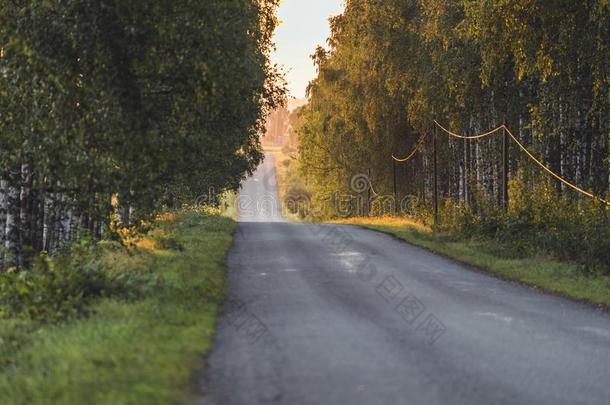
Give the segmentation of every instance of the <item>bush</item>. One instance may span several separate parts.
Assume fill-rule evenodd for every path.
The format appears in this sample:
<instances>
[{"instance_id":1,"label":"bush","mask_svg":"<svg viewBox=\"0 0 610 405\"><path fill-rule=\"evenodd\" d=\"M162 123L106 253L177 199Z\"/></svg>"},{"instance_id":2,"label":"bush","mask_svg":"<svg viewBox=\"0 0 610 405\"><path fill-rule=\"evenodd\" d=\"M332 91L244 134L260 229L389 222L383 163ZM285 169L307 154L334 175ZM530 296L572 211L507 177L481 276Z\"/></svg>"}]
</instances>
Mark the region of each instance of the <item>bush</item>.
<instances>
[{"instance_id":1,"label":"bush","mask_svg":"<svg viewBox=\"0 0 610 405\"><path fill-rule=\"evenodd\" d=\"M467 235L472 233L471 229L474 222L473 214L469 207L462 202L456 202L451 199L446 199L441 206L439 212L439 223L438 230L444 232L452 233L458 235Z\"/></svg>"},{"instance_id":2,"label":"bush","mask_svg":"<svg viewBox=\"0 0 610 405\"><path fill-rule=\"evenodd\" d=\"M563 198L554 187L544 181L538 182L528 188L522 180L514 179L510 185L510 209L506 212L480 194L475 192L471 206L449 200L445 201L440 211L440 230L464 238L483 238L496 240L501 252L512 257L522 257L534 255L548 255L562 260L573 261L583 264L586 269L604 272L610 274L610 210L602 203L586 199L574 200Z\"/></svg>"},{"instance_id":3,"label":"bush","mask_svg":"<svg viewBox=\"0 0 610 405\"><path fill-rule=\"evenodd\" d=\"M0 276L0 317L17 317L38 320L55 320L87 314L87 309L92 300L105 296L113 296L131 299L140 296L150 287L158 283L152 274L133 271L115 272L102 266L101 258L103 251L99 245L86 237L79 241L71 244L55 257L50 257L44 253L35 258L31 268L24 270L11 269Z\"/></svg>"},{"instance_id":4,"label":"bush","mask_svg":"<svg viewBox=\"0 0 610 405\"><path fill-rule=\"evenodd\" d=\"M59 317L69 317L84 312L89 300L93 297L100 296L108 287L108 283L97 262L88 255L87 259L80 258L73 263L63 258L60 263L53 260L45 254L41 254L35 260L31 269L19 271L15 270L10 271L0 276L0 302L3 308L4 315L23 317L34 319L45 319Z\"/></svg>"},{"instance_id":5,"label":"bush","mask_svg":"<svg viewBox=\"0 0 610 405\"><path fill-rule=\"evenodd\" d=\"M284 201L284 206L292 215L298 215L302 219L306 218L310 214L311 202L311 195L299 182L292 182L288 187Z\"/></svg>"},{"instance_id":6,"label":"bush","mask_svg":"<svg viewBox=\"0 0 610 405\"><path fill-rule=\"evenodd\" d=\"M410 215L414 218L420 222L425 225L433 225L434 219L433 210L420 198L414 195L409 201L408 207L406 207L406 213ZM401 210L405 210L402 207Z\"/></svg>"},{"instance_id":7,"label":"bush","mask_svg":"<svg viewBox=\"0 0 610 405\"><path fill-rule=\"evenodd\" d=\"M391 216L395 215L401 207L398 207L396 202L392 196L383 195L374 198L371 200L370 209L370 215L375 216Z\"/></svg>"}]
</instances>

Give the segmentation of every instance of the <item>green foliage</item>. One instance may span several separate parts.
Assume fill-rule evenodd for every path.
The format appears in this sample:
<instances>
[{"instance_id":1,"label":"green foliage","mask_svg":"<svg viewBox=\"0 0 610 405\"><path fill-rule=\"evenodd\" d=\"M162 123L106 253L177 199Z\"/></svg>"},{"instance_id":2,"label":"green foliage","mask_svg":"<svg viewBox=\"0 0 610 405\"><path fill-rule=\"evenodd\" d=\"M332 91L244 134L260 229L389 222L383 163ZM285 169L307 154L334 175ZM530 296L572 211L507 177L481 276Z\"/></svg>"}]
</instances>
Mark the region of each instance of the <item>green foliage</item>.
<instances>
[{"instance_id":1,"label":"green foliage","mask_svg":"<svg viewBox=\"0 0 610 405\"><path fill-rule=\"evenodd\" d=\"M297 215L301 220L306 218L310 215L311 194L303 184L297 179L289 175L287 179L288 185L284 199L286 208L287 208L290 214Z\"/></svg>"},{"instance_id":2,"label":"green foliage","mask_svg":"<svg viewBox=\"0 0 610 405\"><path fill-rule=\"evenodd\" d=\"M11 254L9 265L27 265L23 252L28 246L34 251L54 251L63 241L73 239L79 229L87 229L97 236L110 225L111 215L115 226L139 228L167 206L178 207L188 204L213 190L212 205L224 190L236 190L244 177L258 166L263 156L259 140L267 113L283 102L285 92L279 69L269 62L278 0L128 1L67 0L27 1L0 0L0 179L0 201L9 196L7 217L0 211L0 228L6 228ZM44 241L42 229L49 229ZM20 207L30 208L20 215Z\"/></svg>"},{"instance_id":3,"label":"green foliage","mask_svg":"<svg viewBox=\"0 0 610 405\"><path fill-rule=\"evenodd\" d=\"M0 316L0 325L2 326L0 329L0 371L14 365L16 356L19 350L31 341L32 334L36 328L34 324L31 321L18 319L2 319Z\"/></svg>"},{"instance_id":4,"label":"green foliage","mask_svg":"<svg viewBox=\"0 0 610 405\"><path fill-rule=\"evenodd\" d=\"M282 151L274 153L274 160L276 163L276 174L278 186L278 191L282 204L283 216L304 219L310 215L311 199L311 194L308 188L306 180L302 178L294 159L294 150L287 143L282 149Z\"/></svg>"},{"instance_id":5,"label":"green foliage","mask_svg":"<svg viewBox=\"0 0 610 405\"><path fill-rule=\"evenodd\" d=\"M610 212L603 203L589 200L575 201L562 199L557 191L543 182L533 185L533 190L523 194L518 191L523 186L515 182L514 200L503 222L498 237L501 241L520 241L522 249L527 252L537 251L546 253L560 259L577 261L584 264L587 269L598 269L610 273L610 251L609 247L610 235Z\"/></svg>"},{"instance_id":6,"label":"green foliage","mask_svg":"<svg viewBox=\"0 0 610 405\"><path fill-rule=\"evenodd\" d=\"M495 236L498 232L503 219L503 213L501 208L494 204L481 193L482 192L474 193L469 204L462 202L456 202L452 200L446 200L440 210L439 217L439 230L452 232L457 236L467 238L471 238L479 236Z\"/></svg>"},{"instance_id":7,"label":"green foliage","mask_svg":"<svg viewBox=\"0 0 610 405\"><path fill-rule=\"evenodd\" d=\"M392 195L395 179L398 197L415 196L408 213L427 225L432 223L433 179L433 149L434 119L459 134L475 135L504 123L543 164L573 183L602 197L610 194L610 65L608 61L610 38L610 11L606 1L532 0L483 1L401 0L346 0L344 13L332 19L328 49L318 48L313 57L319 74L309 87L310 104L299 113L299 160L302 176L308 178L314 210L324 219L336 215L326 204L335 194L354 195L349 182L356 175L367 174L373 187L382 197L373 199L371 215L388 215L384 196ZM608 210L591 201L583 201L578 193L546 177L514 143L508 147L508 172L512 181L510 211L506 214L500 204L503 187L502 133L475 141L455 140L439 130L436 137L439 200L444 203L440 213L440 231L452 232L453 237L496 240L510 247L513 255L547 254L563 259L578 261L596 269L609 266ZM422 140L422 147L408 162L393 164L391 156L406 156Z\"/></svg>"},{"instance_id":8,"label":"green foliage","mask_svg":"<svg viewBox=\"0 0 610 405\"><path fill-rule=\"evenodd\" d=\"M35 320L59 320L87 314L92 301L101 297L115 297L125 299L132 299L142 296L158 284L158 279L152 274L134 269L127 271L117 271L111 268L104 268L102 261L104 250L89 238L84 238L67 246L55 257L50 257L44 253L36 257L30 269L18 271L14 269L0 275L0 317L18 317Z\"/></svg>"},{"instance_id":9,"label":"green foliage","mask_svg":"<svg viewBox=\"0 0 610 405\"><path fill-rule=\"evenodd\" d=\"M492 240L502 246L502 254L512 257L527 257L541 255L546 255L562 260L583 263L585 271L600 271L610 274L610 251L609 247L610 233L610 213L604 204L587 200L577 201L562 199L559 193L547 182L541 181L529 187L525 187L524 182L515 180L511 184L511 203L509 211L505 212L486 200L478 204L467 205L447 200L441 210L439 230L449 233L459 238Z\"/></svg>"},{"instance_id":10,"label":"green foliage","mask_svg":"<svg viewBox=\"0 0 610 405\"><path fill-rule=\"evenodd\" d=\"M376 198L372 200L370 210L370 215L379 216L384 216L393 215L397 212L395 202L391 196L383 197Z\"/></svg>"},{"instance_id":11,"label":"green foliage","mask_svg":"<svg viewBox=\"0 0 610 405\"><path fill-rule=\"evenodd\" d=\"M501 2L394 0L347 0L343 14L332 19L328 50L319 48L313 56L319 74L309 87L310 104L300 113L302 121L299 132L301 170L310 177L315 200L323 201L336 192L350 193L350 180L354 175L371 173L371 181L378 194L391 194L393 175L392 154L402 156L413 149L420 137L427 135L422 152L397 168L399 195L419 195L422 201L432 201L432 135L434 118L455 132L469 134L478 133L504 123L549 167L571 181L600 195L608 193L610 168L608 164L610 123L608 45L610 37L610 10L597 0L579 2L563 1L554 2L510 0ZM501 136L474 142L457 141L440 133L437 137L439 189L442 196L469 202L471 193L482 192L489 200L497 201L501 180L500 156ZM508 167L514 177L519 170L538 171L520 150L511 147Z\"/></svg>"},{"instance_id":12,"label":"green foliage","mask_svg":"<svg viewBox=\"0 0 610 405\"><path fill-rule=\"evenodd\" d=\"M201 366L201 358L211 347L216 321L225 291L225 257L231 245L235 222L224 217L191 211L180 213L174 217L160 221L158 228L162 234L169 233L184 247L185 251L165 250L153 250L144 271L158 275L167 281L137 301L110 298L98 300L91 307L91 316L57 324L40 323L22 320L0 320L0 388L2 404L116 404L120 403L169 404L198 402L193 398L192 377ZM133 266L132 257L116 254L125 250L114 244L103 248L114 253L112 257L120 260L115 268L126 262Z\"/></svg>"},{"instance_id":13,"label":"green foliage","mask_svg":"<svg viewBox=\"0 0 610 405\"><path fill-rule=\"evenodd\" d=\"M156 248L163 250L171 250L182 251L185 249L176 238L172 236L163 236L155 238L155 244Z\"/></svg>"},{"instance_id":14,"label":"green foliage","mask_svg":"<svg viewBox=\"0 0 610 405\"><path fill-rule=\"evenodd\" d=\"M5 316L19 316L34 319L48 319L66 317L72 317L85 312L87 305L92 298L100 296L108 287L106 279L95 261L84 263L80 260L82 267L64 266L58 266L49 258L45 255L41 255L35 261L31 269L27 271L15 272L10 272L0 275L0 301Z\"/></svg>"},{"instance_id":15,"label":"green foliage","mask_svg":"<svg viewBox=\"0 0 610 405\"><path fill-rule=\"evenodd\" d=\"M407 214L411 216L422 224L429 226L433 224L434 220L434 216L433 211L429 205L424 202L421 198L417 197L413 197L410 201Z\"/></svg>"}]
</instances>

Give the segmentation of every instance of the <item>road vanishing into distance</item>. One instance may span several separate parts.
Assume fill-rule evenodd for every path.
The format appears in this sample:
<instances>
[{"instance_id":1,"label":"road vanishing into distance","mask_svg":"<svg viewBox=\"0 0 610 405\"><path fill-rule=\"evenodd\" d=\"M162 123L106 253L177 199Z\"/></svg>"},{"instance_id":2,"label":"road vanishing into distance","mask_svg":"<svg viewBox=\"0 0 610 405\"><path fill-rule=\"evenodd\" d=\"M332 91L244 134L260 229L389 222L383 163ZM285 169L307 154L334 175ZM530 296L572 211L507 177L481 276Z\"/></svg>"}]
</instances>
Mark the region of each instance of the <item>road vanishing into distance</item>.
<instances>
[{"instance_id":1,"label":"road vanishing into distance","mask_svg":"<svg viewBox=\"0 0 610 405\"><path fill-rule=\"evenodd\" d=\"M610 404L610 313L487 275L380 233L344 225L293 223L283 220L278 207L273 159L269 154L254 176L245 182L240 199L240 222L229 258L229 300L220 321L214 347L200 381L205 395L201 403L225 404Z\"/></svg>"}]
</instances>

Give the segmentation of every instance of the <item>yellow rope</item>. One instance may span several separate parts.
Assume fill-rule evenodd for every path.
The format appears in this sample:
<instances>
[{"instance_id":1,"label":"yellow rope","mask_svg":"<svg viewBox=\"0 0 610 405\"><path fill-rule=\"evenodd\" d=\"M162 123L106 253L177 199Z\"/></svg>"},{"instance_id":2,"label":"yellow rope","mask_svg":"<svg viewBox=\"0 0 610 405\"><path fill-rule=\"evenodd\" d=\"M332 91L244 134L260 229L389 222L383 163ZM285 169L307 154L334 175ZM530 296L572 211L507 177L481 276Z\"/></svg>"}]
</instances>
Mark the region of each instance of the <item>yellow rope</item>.
<instances>
[{"instance_id":1,"label":"yellow rope","mask_svg":"<svg viewBox=\"0 0 610 405\"><path fill-rule=\"evenodd\" d=\"M415 148L414 149L407 157L403 158L398 158L393 155L392 154L392 158L397 162L399 162L403 163L409 161L421 148L424 144L425 137L429 134L425 133L418 141Z\"/></svg>"},{"instance_id":2,"label":"yellow rope","mask_svg":"<svg viewBox=\"0 0 610 405\"><path fill-rule=\"evenodd\" d=\"M372 192L374 197L378 197L380 196L374 189L372 183L372 182L369 178L369 187L371 191Z\"/></svg>"},{"instance_id":3,"label":"yellow rope","mask_svg":"<svg viewBox=\"0 0 610 405\"><path fill-rule=\"evenodd\" d=\"M555 178L562 183L576 191L584 195L593 199L596 199L610 206L610 202L607 201L593 194L582 189L566 180L551 170L536 158L533 155L512 133L505 125L502 125L512 139L527 155L531 159L540 167L550 175Z\"/></svg>"},{"instance_id":4,"label":"yellow rope","mask_svg":"<svg viewBox=\"0 0 610 405\"><path fill-rule=\"evenodd\" d=\"M602 202L610 206L610 202L603 199L578 187L554 172L546 166L533 155L513 134L505 124L488 132L473 136L465 136L454 133L441 126L436 120L434 120L435 124L445 132L451 136L461 139L480 139L494 134L501 130L506 130L513 142L515 142L523 152L541 168L550 175L562 183L576 191L588 197Z\"/></svg>"},{"instance_id":5,"label":"yellow rope","mask_svg":"<svg viewBox=\"0 0 610 405\"><path fill-rule=\"evenodd\" d=\"M488 132L477 135L471 136L465 136L454 133L445 128L441 125L435 120L434 119L434 123L445 132L451 136L456 138L468 140L480 139L494 134L503 128L505 126L501 126Z\"/></svg>"}]
</instances>

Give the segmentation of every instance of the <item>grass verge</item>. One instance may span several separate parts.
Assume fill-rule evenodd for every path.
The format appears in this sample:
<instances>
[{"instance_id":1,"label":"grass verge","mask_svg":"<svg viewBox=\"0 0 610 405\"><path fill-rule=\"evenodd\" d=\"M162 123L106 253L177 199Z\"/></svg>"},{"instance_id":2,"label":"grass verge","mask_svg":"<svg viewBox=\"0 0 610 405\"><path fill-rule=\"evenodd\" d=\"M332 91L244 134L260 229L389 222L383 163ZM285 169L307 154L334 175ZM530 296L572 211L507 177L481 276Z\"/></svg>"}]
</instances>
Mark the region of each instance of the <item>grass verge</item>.
<instances>
[{"instance_id":1,"label":"grass verge","mask_svg":"<svg viewBox=\"0 0 610 405\"><path fill-rule=\"evenodd\" d=\"M106 263L118 266L128 264L151 267L161 280L145 297L137 300L102 299L94 305L90 316L56 324L10 319L0 320L0 404L79 404L92 403L115 404L154 404L183 403L192 399L192 375L200 365L202 355L210 349L217 315L225 293L225 256L231 244L235 223L228 217L190 212L166 216L149 239L143 240L135 253L114 250L105 253Z\"/></svg>"},{"instance_id":2,"label":"grass verge","mask_svg":"<svg viewBox=\"0 0 610 405\"><path fill-rule=\"evenodd\" d=\"M605 308L610 308L610 277L602 274L583 272L580 266L576 264L561 262L544 257L514 258L500 245L492 241L478 240L457 240L447 235L434 234L429 228L407 218L380 217L378 218L352 218L335 222L356 225L382 232L392 235L409 243L427 249L463 263L508 279L521 282L555 294L595 304Z\"/></svg>"}]
</instances>

